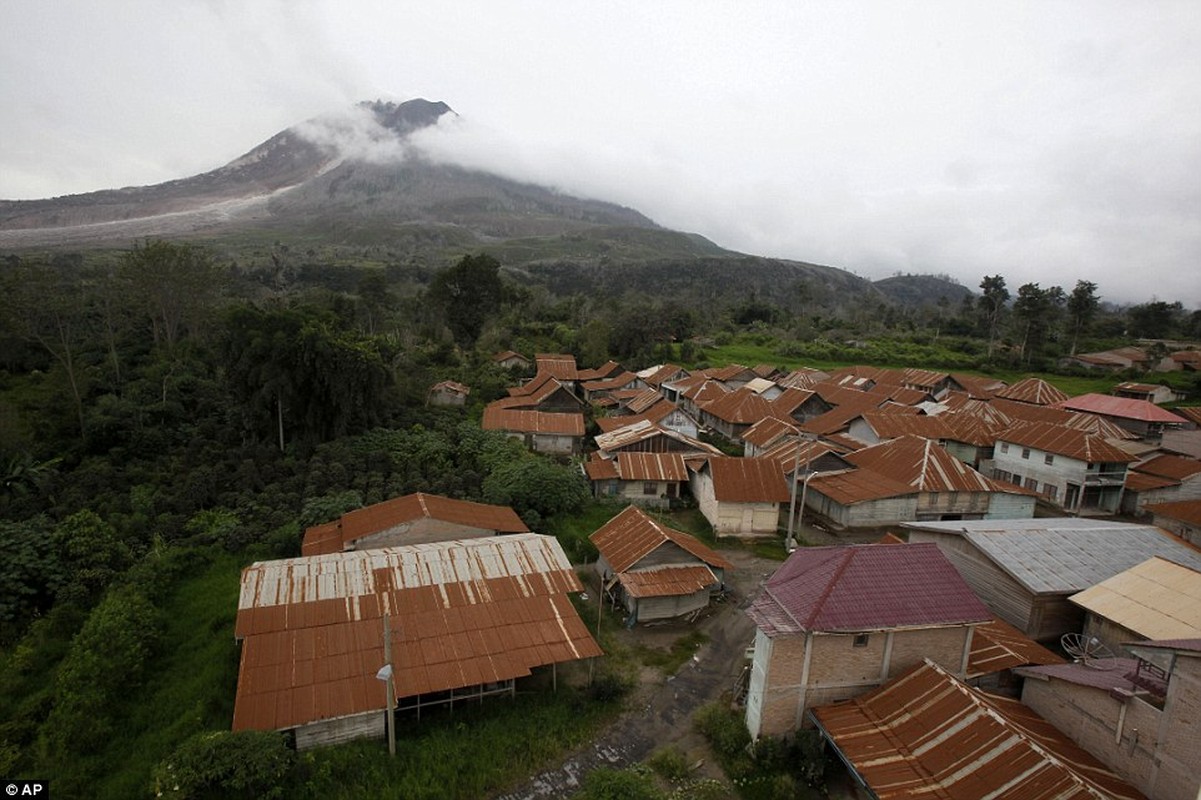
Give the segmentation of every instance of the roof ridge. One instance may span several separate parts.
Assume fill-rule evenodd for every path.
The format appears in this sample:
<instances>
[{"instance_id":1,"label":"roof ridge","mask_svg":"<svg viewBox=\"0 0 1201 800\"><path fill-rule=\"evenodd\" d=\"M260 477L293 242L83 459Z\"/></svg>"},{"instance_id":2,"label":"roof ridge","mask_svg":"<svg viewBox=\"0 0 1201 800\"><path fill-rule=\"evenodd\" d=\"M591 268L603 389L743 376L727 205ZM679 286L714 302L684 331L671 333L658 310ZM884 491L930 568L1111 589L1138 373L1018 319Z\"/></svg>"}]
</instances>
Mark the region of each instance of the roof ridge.
<instances>
[{"instance_id":1,"label":"roof ridge","mask_svg":"<svg viewBox=\"0 0 1201 800\"><path fill-rule=\"evenodd\" d=\"M839 580L848 568L856 548L852 546L847 548L842 555L842 561L828 580L805 623L805 627L811 629L814 621L823 609Z\"/></svg>"}]
</instances>

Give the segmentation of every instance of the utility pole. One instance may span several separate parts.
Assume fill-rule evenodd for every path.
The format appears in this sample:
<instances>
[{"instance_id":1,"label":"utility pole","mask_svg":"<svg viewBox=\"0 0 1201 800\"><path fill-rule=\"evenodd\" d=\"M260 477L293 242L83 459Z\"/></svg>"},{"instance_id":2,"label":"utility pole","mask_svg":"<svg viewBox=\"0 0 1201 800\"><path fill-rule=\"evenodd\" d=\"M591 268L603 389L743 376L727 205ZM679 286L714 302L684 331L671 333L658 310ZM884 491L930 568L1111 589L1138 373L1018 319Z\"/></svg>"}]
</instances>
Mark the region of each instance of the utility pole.
<instances>
[{"instance_id":1,"label":"utility pole","mask_svg":"<svg viewBox=\"0 0 1201 800\"><path fill-rule=\"evenodd\" d=\"M387 710L387 731L389 752L390 756L395 756L395 710L394 671L392 665L392 653L390 623L390 614L385 610L383 617L384 652L386 676Z\"/></svg>"},{"instance_id":2,"label":"utility pole","mask_svg":"<svg viewBox=\"0 0 1201 800\"><path fill-rule=\"evenodd\" d=\"M796 547L794 536L794 520L796 509L797 494L796 485L798 475L802 442L798 439L794 457L794 463L791 475L791 490L789 512L786 541L785 545L786 553L791 553Z\"/></svg>"}]
</instances>

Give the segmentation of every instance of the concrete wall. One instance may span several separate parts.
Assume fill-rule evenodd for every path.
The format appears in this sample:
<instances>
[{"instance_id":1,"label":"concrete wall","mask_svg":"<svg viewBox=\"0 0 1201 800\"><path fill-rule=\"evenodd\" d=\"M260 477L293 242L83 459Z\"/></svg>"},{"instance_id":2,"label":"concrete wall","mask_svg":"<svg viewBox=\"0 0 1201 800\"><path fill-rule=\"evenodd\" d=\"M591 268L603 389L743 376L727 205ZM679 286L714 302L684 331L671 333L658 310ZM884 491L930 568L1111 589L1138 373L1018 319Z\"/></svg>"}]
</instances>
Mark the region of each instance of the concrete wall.
<instances>
[{"instance_id":1,"label":"concrete wall","mask_svg":"<svg viewBox=\"0 0 1201 800\"><path fill-rule=\"evenodd\" d=\"M1042 680L1026 677L1021 700L1057 727L1071 739L1154 800L1196 800L1201 786L1201 772L1196 765L1201 750L1201 658L1178 658L1170 678L1168 694L1162 711L1139 697L1117 700L1105 690L1081 686L1057 680Z\"/></svg>"},{"instance_id":2,"label":"concrete wall","mask_svg":"<svg viewBox=\"0 0 1201 800\"><path fill-rule=\"evenodd\" d=\"M382 709L357 715L314 722L295 729L296 747L299 752L312 747L335 744L362 738L382 739L386 737L386 711ZM383 703L385 693L381 687L380 698Z\"/></svg>"},{"instance_id":3,"label":"concrete wall","mask_svg":"<svg viewBox=\"0 0 1201 800\"><path fill-rule=\"evenodd\" d=\"M984 519L1016 519L1033 518L1036 506L1036 498L1030 495L1002 493L993 493L990 497L989 507Z\"/></svg>"},{"instance_id":4,"label":"concrete wall","mask_svg":"<svg viewBox=\"0 0 1201 800\"><path fill-rule=\"evenodd\" d=\"M581 438L565 435L543 434L528 435L527 446L539 453L558 455L569 455L579 452L583 446Z\"/></svg>"},{"instance_id":5,"label":"concrete wall","mask_svg":"<svg viewBox=\"0 0 1201 800\"><path fill-rule=\"evenodd\" d=\"M1056 494L1053 503L1062 506L1065 502L1068 482L1073 483L1083 487L1087 473L1087 464L1083 461L1058 454L1051 454L1053 464L1049 465L1045 464L1045 458L1048 454L1043 451L1031 448L1029 458L1022 458L1023 447L1013 443L1007 443L1008 453L999 442L994 450L993 465L994 469L1021 476L1023 487L1029 477L1035 479L1038 485L1035 491L1045 495L1045 486L1049 484L1056 487Z\"/></svg>"},{"instance_id":6,"label":"concrete wall","mask_svg":"<svg viewBox=\"0 0 1201 800\"><path fill-rule=\"evenodd\" d=\"M707 469L691 474L690 488L700 510L719 535L745 536L775 534L779 528L780 503L738 503L720 502L716 499L712 478Z\"/></svg>"},{"instance_id":7,"label":"concrete wall","mask_svg":"<svg viewBox=\"0 0 1201 800\"><path fill-rule=\"evenodd\" d=\"M848 506L837 502L825 496L811 485L806 498L805 506L828 519L837 526L844 528L867 527L877 527L907 521L912 521L916 518L917 494L859 502Z\"/></svg>"}]
</instances>

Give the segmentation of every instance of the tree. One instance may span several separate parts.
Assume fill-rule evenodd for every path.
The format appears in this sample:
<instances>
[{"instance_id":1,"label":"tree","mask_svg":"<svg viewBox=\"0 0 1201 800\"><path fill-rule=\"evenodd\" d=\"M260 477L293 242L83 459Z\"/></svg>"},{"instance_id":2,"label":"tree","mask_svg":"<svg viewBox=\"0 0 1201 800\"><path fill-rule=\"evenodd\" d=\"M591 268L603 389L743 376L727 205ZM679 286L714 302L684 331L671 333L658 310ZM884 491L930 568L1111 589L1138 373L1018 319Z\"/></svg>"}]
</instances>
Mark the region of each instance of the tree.
<instances>
[{"instance_id":1,"label":"tree","mask_svg":"<svg viewBox=\"0 0 1201 800\"><path fill-rule=\"evenodd\" d=\"M1079 337L1091 323L1099 308L1099 299L1096 293L1097 285L1093 282L1078 280L1067 300L1067 310L1072 333L1071 356L1076 355Z\"/></svg>"},{"instance_id":2,"label":"tree","mask_svg":"<svg viewBox=\"0 0 1201 800\"><path fill-rule=\"evenodd\" d=\"M485 478L482 486L485 502L511 506L527 522L562 513L570 513L581 509L589 497L589 491L578 470L557 465L541 457L530 457L499 465ZM526 518L531 511L538 515Z\"/></svg>"},{"instance_id":3,"label":"tree","mask_svg":"<svg viewBox=\"0 0 1201 800\"><path fill-rule=\"evenodd\" d=\"M124 255L121 266L121 274L129 283L133 295L150 321L154 342L165 346L168 352L173 351L182 334L195 330L215 301L221 284L222 269L215 265L209 251L193 245L172 243L160 240L146 240Z\"/></svg>"},{"instance_id":4,"label":"tree","mask_svg":"<svg viewBox=\"0 0 1201 800\"><path fill-rule=\"evenodd\" d=\"M1183 305L1178 301L1170 304L1164 301L1153 301L1148 303L1137 305L1128 310L1129 334L1138 337L1158 339L1170 338L1175 335L1180 319L1183 315Z\"/></svg>"},{"instance_id":5,"label":"tree","mask_svg":"<svg viewBox=\"0 0 1201 800\"><path fill-rule=\"evenodd\" d=\"M431 283L429 291L429 300L443 310L446 323L455 339L462 346L471 347L478 338L487 319L496 313L502 300L504 287L499 274L500 264L496 259L485 254L475 256L465 256L453 266L439 272Z\"/></svg>"},{"instance_id":6,"label":"tree","mask_svg":"<svg viewBox=\"0 0 1201 800\"><path fill-rule=\"evenodd\" d=\"M985 277L980 284L982 295L978 300L979 307L984 313L988 335L988 360L992 360L1001 319L1010 296L1003 277L999 275Z\"/></svg>"},{"instance_id":7,"label":"tree","mask_svg":"<svg viewBox=\"0 0 1201 800\"><path fill-rule=\"evenodd\" d=\"M277 731L217 731L199 733L186 740L166 759L160 763L155 773L156 796L175 798L280 798L288 794L286 785L297 759L295 752L287 746L284 736Z\"/></svg>"},{"instance_id":8,"label":"tree","mask_svg":"<svg viewBox=\"0 0 1201 800\"><path fill-rule=\"evenodd\" d=\"M1017 297L1013 305L1013 315L1018 326L1019 350L1019 357L1028 365L1032 355L1039 351L1057 322L1065 297L1063 290L1057 285L1044 290L1036 283L1028 283L1019 288Z\"/></svg>"}]
</instances>

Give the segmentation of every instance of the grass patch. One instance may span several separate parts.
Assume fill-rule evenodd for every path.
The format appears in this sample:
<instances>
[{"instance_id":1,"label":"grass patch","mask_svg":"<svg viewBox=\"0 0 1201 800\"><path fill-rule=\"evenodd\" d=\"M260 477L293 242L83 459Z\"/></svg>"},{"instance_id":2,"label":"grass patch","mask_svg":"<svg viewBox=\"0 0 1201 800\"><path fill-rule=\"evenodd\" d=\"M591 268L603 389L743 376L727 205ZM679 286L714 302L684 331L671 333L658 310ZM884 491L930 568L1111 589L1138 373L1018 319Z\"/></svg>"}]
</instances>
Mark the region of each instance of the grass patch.
<instances>
[{"instance_id":1,"label":"grass patch","mask_svg":"<svg viewBox=\"0 0 1201 800\"><path fill-rule=\"evenodd\" d=\"M570 561L577 565L594 562L599 554L589 538L594 532L612 519L625 506L612 502L592 501L580 512L570 515L559 515L547 518L544 522L544 532L555 536L562 546Z\"/></svg>"},{"instance_id":2,"label":"grass patch","mask_svg":"<svg viewBox=\"0 0 1201 800\"><path fill-rule=\"evenodd\" d=\"M667 649L651 647L643 644L637 644L632 648L635 655L644 665L657 668L665 675L672 675L695 654L698 649L709 640L708 636L698 631L694 630L680 637Z\"/></svg>"}]
</instances>

